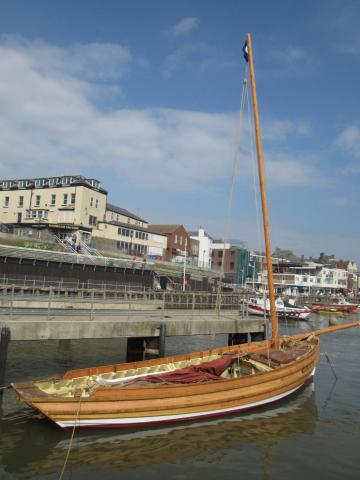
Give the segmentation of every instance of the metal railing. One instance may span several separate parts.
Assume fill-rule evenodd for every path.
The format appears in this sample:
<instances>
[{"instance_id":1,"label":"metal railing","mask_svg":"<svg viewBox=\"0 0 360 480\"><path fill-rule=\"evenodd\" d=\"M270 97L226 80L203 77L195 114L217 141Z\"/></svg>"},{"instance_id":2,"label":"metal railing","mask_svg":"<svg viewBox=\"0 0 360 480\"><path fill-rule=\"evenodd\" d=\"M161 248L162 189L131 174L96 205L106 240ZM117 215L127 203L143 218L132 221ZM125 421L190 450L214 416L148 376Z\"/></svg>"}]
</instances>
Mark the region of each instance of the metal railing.
<instances>
[{"instance_id":1,"label":"metal railing","mask_svg":"<svg viewBox=\"0 0 360 480\"><path fill-rule=\"evenodd\" d=\"M88 316L91 320L97 315L111 315L130 316L142 314L150 311L154 314L161 317L179 315L185 311L191 311L191 315L200 315L207 311L223 311L234 311L244 316L248 315L246 301L243 295L223 293L219 304L217 294L195 293L123 291L112 292L93 289L83 289L80 296L66 297L60 294L50 286L45 294L39 295L27 295L18 291L15 285L0 286L0 314L9 316L11 320L15 316L31 315L46 316L49 321L51 317L58 315L75 315Z\"/></svg>"},{"instance_id":2,"label":"metal railing","mask_svg":"<svg viewBox=\"0 0 360 480\"><path fill-rule=\"evenodd\" d=\"M3 274L0 278L0 291L5 291L13 286L16 291L28 291L33 294L37 291L45 290L46 292L50 287L54 290L64 291L69 290L74 292L93 289L102 291L106 290L113 291L146 291L152 289L140 283L126 284L118 282L110 282L102 281L100 282L89 280L82 282L78 279L73 281L69 280L50 280L46 277L40 278L39 277L33 278L30 276L25 275L17 277L16 275L11 276Z\"/></svg>"}]
</instances>

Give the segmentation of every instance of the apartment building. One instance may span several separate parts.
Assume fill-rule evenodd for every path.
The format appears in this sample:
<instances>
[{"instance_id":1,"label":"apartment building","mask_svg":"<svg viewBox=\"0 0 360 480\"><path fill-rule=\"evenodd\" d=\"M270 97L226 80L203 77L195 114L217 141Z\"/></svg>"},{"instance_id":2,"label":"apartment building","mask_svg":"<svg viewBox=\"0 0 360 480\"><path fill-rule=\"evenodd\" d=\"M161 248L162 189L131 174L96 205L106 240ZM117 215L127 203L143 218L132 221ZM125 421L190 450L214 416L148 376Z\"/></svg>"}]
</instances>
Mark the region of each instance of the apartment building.
<instances>
[{"instance_id":1,"label":"apartment building","mask_svg":"<svg viewBox=\"0 0 360 480\"><path fill-rule=\"evenodd\" d=\"M148 222L127 210L116 206L107 202L107 191L101 187L100 182L95 179L88 179L79 175L68 176L12 180L0 180L0 223L5 225L15 234L22 237L29 237L46 241L54 241L55 237L62 240L66 238L74 238L77 244L86 243L110 253L115 251L138 256L148 255L154 258L162 258L167 247L167 237L159 232L150 231Z\"/></svg>"},{"instance_id":2,"label":"apartment building","mask_svg":"<svg viewBox=\"0 0 360 480\"><path fill-rule=\"evenodd\" d=\"M349 291L349 277L355 275L343 268L330 267L323 264L311 261L305 261L300 263L292 262L279 262L274 265L274 281L276 292L290 295L305 294L333 294L342 291ZM267 285L267 271L263 270L258 276L257 280L260 285Z\"/></svg>"},{"instance_id":3,"label":"apartment building","mask_svg":"<svg viewBox=\"0 0 360 480\"><path fill-rule=\"evenodd\" d=\"M35 238L48 239L56 235L62 238L70 234L78 234L85 241L90 240L92 231L97 227L99 219L103 219L105 213L107 192L100 186L100 182L95 179L87 179L81 175L69 176L11 180L0 180L0 222L8 226L18 235L31 236Z\"/></svg>"},{"instance_id":4,"label":"apartment building","mask_svg":"<svg viewBox=\"0 0 360 480\"><path fill-rule=\"evenodd\" d=\"M93 231L92 242L96 248L110 252L115 250L127 254L139 256L145 256L150 259L158 259L162 260L167 246L167 236L151 230L147 221L127 210L108 203L106 207L105 220L98 222L98 228Z\"/></svg>"}]
</instances>

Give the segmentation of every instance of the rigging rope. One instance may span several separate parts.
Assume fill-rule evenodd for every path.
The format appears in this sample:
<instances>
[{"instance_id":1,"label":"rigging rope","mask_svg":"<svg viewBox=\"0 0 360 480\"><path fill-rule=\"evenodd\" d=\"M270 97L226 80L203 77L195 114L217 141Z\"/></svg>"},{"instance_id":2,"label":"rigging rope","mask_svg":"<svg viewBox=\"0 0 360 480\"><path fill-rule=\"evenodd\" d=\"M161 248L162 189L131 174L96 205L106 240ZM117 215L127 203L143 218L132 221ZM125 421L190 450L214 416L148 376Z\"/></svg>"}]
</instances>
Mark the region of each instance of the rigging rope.
<instances>
[{"instance_id":1,"label":"rigging rope","mask_svg":"<svg viewBox=\"0 0 360 480\"><path fill-rule=\"evenodd\" d=\"M228 201L227 217L224 230L223 243L223 247L220 271L220 276L217 288L216 305L216 310L219 318L220 317L221 297L221 285L223 280L225 264L226 243L231 221L231 215L236 174L238 163L241 133L242 129L242 123L245 99L247 88L247 81L246 74L247 66L245 65L243 84L240 106L239 117L236 139L234 145L232 168L231 182Z\"/></svg>"}]
</instances>

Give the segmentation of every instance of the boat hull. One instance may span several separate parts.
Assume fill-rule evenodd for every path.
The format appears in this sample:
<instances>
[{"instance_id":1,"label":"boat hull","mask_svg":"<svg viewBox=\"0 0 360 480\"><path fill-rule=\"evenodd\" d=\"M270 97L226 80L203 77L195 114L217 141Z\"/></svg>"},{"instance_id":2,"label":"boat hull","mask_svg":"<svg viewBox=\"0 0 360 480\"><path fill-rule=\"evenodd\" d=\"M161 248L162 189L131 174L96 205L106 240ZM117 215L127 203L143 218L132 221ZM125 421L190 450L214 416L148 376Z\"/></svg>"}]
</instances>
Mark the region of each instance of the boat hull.
<instances>
[{"instance_id":1,"label":"boat hull","mask_svg":"<svg viewBox=\"0 0 360 480\"><path fill-rule=\"evenodd\" d=\"M139 427L180 422L231 414L273 403L293 393L311 378L314 372L319 353L319 340L315 338L307 354L296 360L272 370L241 377L203 383L172 385L154 385L143 387L135 385L124 388L99 388L90 397L66 398L60 399L50 395L37 393L25 384L13 385L23 400L45 415L62 428L82 427L95 428ZM221 348L222 352L237 350L242 353L246 352L246 346L234 346ZM259 342L259 346L248 345L249 351L264 350L264 345ZM137 365L155 362L153 361L138 362Z\"/></svg>"},{"instance_id":2,"label":"boat hull","mask_svg":"<svg viewBox=\"0 0 360 480\"><path fill-rule=\"evenodd\" d=\"M77 421L56 421L57 425L64 429L69 429L74 427L89 428L128 428L153 426L205 419L227 415L235 414L244 411L250 410L274 403L294 393L311 380L315 372L315 368L307 379L297 387L278 395L273 396L261 401L251 403L238 407L221 409L194 414L189 414L169 415L153 417L121 418L105 418L100 420L96 419L80 419Z\"/></svg>"},{"instance_id":3,"label":"boat hull","mask_svg":"<svg viewBox=\"0 0 360 480\"><path fill-rule=\"evenodd\" d=\"M321 313L325 312L330 313L335 312L350 313L354 313L357 311L358 307L357 305L349 304L322 304L318 303L320 304L313 304L309 305L313 313Z\"/></svg>"},{"instance_id":4,"label":"boat hull","mask_svg":"<svg viewBox=\"0 0 360 480\"><path fill-rule=\"evenodd\" d=\"M288 308L282 309L277 308L277 314L279 318L295 319L299 319L304 320L308 318L312 312L311 310L307 309L292 309ZM248 313L252 315L263 316L265 315L268 316L270 315L270 312L267 308L265 313L264 307L260 305L256 305L249 303L247 306Z\"/></svg>"}]
</instances>

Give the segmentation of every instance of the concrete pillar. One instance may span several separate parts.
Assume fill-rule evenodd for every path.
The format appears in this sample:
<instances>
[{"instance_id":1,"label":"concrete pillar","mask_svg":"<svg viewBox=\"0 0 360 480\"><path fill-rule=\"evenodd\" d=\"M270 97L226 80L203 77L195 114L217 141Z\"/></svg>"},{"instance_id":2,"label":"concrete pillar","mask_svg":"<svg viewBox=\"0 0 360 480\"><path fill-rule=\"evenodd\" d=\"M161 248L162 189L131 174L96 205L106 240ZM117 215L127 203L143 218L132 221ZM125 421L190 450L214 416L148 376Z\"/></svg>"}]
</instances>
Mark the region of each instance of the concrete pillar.
<instances>
[{"instance_id":1,"label":"concrete pillar","mask_svg":"<svg viewBox=\"0 0 360 480\"><path fill-rule=\"evenodd\" d=\"M264 341L265 339L265 332L253 332L249 334L251 336L251 340L250 341L256 342L260 341Z\"/></svg>"},{"instance_id":2,"label":"concrete pillar","mask_svg":"<svg viewBox=\"0 0 360 480\"><path fill-rule=\"evenodd\" d=\"M166 325L164 324L160 324L159 331L160 329L159 336L159 357L161 358L165 357L165 350L166 344L165 346L166 340Z\"/></svg>"},{"instance_id":3,"label":"concrete pillar","mask_svg":"<svg viewBox=\"0 0 360 480\"><path fill-rule=\"evenodd\" d=\"M228 335L228 346L235 345L246 343L248 342L248 334L246 333L234 333Z\"/></svg>"},{"instance_id":4,"label":"concrete pillar","mask_svg":"<svg viewBox=\"0 0 360 480\"><path fill-rule=\"evenodd\" d=\"M0 345L0 387L5 386L7 356L8 346L11 336L10 329L6 327L1 328ZM0 390L0 395L2 395L3 390Z\"/></svg>"},{"instance_id":5,"label":"concrete pillar","mask_svg":"<svg viewBox=\"0 0 360 480\"><path fill-rule=\"evenodd\" d=\"M164 324L161 324L159 328L160 332L158 337L145 337L127 338L127 354L126 361L129 362L139 361L156 358L161 358L165 356L165 345L166 329Z\"/></svg>"},{"instance_id":6,"label":"concrete pillar","mask_svg":"<svg viewBox=\"0 0 360 480\"><path fill-rule=\"evenodd\" d=\"M127 350L126 361L129 362L139 361L144 360L145 340L145 339L141 337L137 337L135 338L128 338L127 341Z\"/></svg>"}]
</instances>

